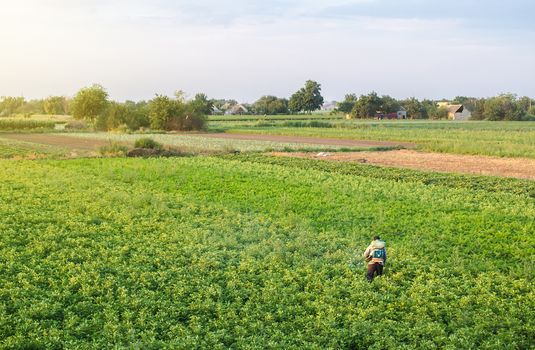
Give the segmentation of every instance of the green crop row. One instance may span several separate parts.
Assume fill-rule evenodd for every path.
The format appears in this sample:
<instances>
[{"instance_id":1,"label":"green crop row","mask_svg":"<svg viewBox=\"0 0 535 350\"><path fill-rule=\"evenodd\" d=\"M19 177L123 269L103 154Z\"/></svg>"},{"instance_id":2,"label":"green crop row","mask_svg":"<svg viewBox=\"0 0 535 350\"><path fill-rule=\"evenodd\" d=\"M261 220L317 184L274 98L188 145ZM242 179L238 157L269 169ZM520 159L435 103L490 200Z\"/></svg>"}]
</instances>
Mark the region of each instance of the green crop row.
<instances>
[{"instance_id":1,"label":"green crop row","mask_svg":"<svg viewBox=\"0 0 535 350\"><path fill-rule=\"evenodd\" d=\"M24 119L10 119L0 118L0 131L26 131L30 130L35 131L39 131L54 130L56 123L55 121L40 120Z\"/></svg>"},{"instance_id":2,"label":"green crop row","mask_svg":"<svg viewBox=\"0 0 535 350\"><path fill-rule=\"evenodd\" d=\"M82 159L63 161L0 161L0 297L0 348L67 349L245 348L438 349L529 349L535 345L535 294L533 287L535 248L535 202L527 181L505 180L504 185L468 176L444 178L440 175L297 160L276 160L259 156L165 158L161 159ZM364 280L364 262L359 258L374 233L384 236L389 254L386 275L370 284Z\"/></svg>"}]
</instances>

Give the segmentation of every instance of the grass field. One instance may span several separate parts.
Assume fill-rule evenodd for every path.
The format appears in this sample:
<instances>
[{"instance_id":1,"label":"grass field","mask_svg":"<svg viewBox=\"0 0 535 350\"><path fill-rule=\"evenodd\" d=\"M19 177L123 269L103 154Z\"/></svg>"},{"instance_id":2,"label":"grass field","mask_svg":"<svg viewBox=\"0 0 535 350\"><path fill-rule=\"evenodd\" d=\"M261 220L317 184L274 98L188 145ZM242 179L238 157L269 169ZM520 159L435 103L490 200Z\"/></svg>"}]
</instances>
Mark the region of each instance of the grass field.
<instances>
[{"instance_id":1,"label":"grass field","mask_svg":"<svg viewBox=\"0 0 535 350\"><path fill-rule=\"evenodd\" d=\"M482 155L509 157L520 157L535 158L535 122L462 122L440 121L336 121L330 122L330 127L287 127L282 123L275 122L272 126L265 126L265 122L237 122L215 123L211 124L214 129L229 132L308 136L371 140L400 141L416 142L421 150L433 152Z\"/></svg>"},{"instance_id":2,"label":"grass field","mask_svg":"<svg viewBox=\"0 0 535 350\"><path fill-rule=\"evenodd\" d=\"M6 159L13 158L47 158L62 157L69 153L67 149L60 147L50 146L2 138L0 133L0 158Z\"/></svg>"},{"instance_id":3,"label":"grass field","mask_svg":"<svg viewBox=\"0 0 535 350\"><path fill-rule=\"evenodd\" d=\"M442 175L357 165L245 155L237 156L158 159L86 159L62 161L1 161L0 184L0 349L121 348L158 349L225 348L468 349L527 349L535 347L535 293L533 287L535 248L535 182L454 175ZM382 234L390 254L386 275L370 284L364 281L364 266L360 256L373 234Z\"/></svg>"},{"instance_id":4,"label":"grass field","mask_svg":"<svg viewBox=\"0 0 535 350\"><path fill-rule=\"evenodd\" d=\"M296 151L300 150L305 151L349 151L353 150L357 151L363 149L362 147L352 147L333 145L311 144L254 140L219 139L192 134L128 134L106 133L69 133L69 137L97 139L120 142L128 142L133 143L137 140L143 138L150 138L165 145L179 148L184 150L193 152L212 151L227 151L254 152L277 151Z\"/></svg>"}]
</instances>

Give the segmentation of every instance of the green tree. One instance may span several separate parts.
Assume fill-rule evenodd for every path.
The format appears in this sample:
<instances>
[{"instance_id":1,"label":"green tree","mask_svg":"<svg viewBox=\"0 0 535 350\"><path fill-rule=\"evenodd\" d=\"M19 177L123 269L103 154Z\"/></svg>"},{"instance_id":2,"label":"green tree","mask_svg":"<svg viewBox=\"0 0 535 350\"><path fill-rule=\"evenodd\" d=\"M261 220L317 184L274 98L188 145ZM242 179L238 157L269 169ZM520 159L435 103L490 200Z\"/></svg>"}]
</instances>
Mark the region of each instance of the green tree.
<instances>
[{"instance_id":1,"label":"green tree","mask_svg":"<svg viewBox=\"0 0 535 350\"><path fill-rule=\"evenodd\" d=\"M428 119L428 112L424 105L417 99L414 97L412 97L401 102L403 106L407 112L407 114L408 118L413 119Z\"/></svg>"},{"instance_id":2,"label":"green tree","mask_svg":"<svg viewBox=\"0 0 535 350\"><path fill-rule=\"evenodd\" d=\"M208 99L207 95L203 93L197 93L191 103L191 104L195 111L203 115L208 115L212 114L214 103L212 100Z\"/></svg>"},{"instance_id":3,"label":"green tree","mask_svg":"<svg viewBox=\"0 0 535 350\"><path fill-rule=\"evenodd\" d=\"M358 98L356 94L346 94L343 101L337 103L337 111L342 112L348 114L353 110L353 108L358 100Z\"/></svg>"},{"instance_id":4,"label":"green tree","mask_svg":"<svg viewBox=\"0 0 535 350\"><path fill-rule=\"evenodd\" d=\"M186 102L183 97L183 93L176 93L175 95L177 98L173 100L166 96L161 95L157 95L153 100L149 101L148 107L149 113L150 125L152 129L161 130L181 130L185 131L194 130L199 130L203 128L206 121L203 115L197 110L195 105L191 102Z\"/></svg>"},{"instance_id":5,"label":"green tree","mask_svg":"<svg viewBox=\"0 0 535 350\"><path fill-rule=\"evenodd\" d=\"M5 96L0 98L0 115L3 116L10 116L18 112L24 105L26 101L25 101L24 97L15 97Z\"/></svg>"},{"instance_id":6,"label":"green tree","mask_svg":"<svg viewBox=\"0 0 535 350\"><path fill-rule=\"evenodd\" d=\"M320 109L324 102L324 99L321 94L321 84L311 80L308 80L305 84L305 86L291 96L289 103L289 108L294 112L305 112L310 113L313 111Z\"/></svg>"},{"instance_id":7,"label":"green tree","mask_svg":"<svg viewBox=\"0 0 535 350\"><path fill-rule=\"evenodd\" d=\"M50 96L44 100L43 107L45 113L49 115L66 115L68 112L68 103L67 99L63 96Z\"/></svg>"},{"instance_id":8,"label":"green tree","mask_svg":"<svg viewBox=\"0 0 535 350\"><path fill-rule=\"evenodd\" d=\"M381 110L385 113L394 113L399 111L401 106L399 102L394 98L388 95L383 95L381 98Z\"/></svg>"},{"instance_id":9,"label":"green tree","mask_svg":"<svg viewBox=\"0 0 535 350\"><path fill-rule=\"evenodd\" d=\"M108 105L108 94L102 86L96 84L89 87L81 88L72 100L71 108L73 117L77 119L84 119L88 121L93 122L100 116L104 114Z\"/></svg>"},{"instance_id":10,"label":"green tree","mask_svg":"<svg viewBox=\"0 0 535 350\"><path fill-rule=\"evenodd\" d=\"M356 118L371 118L375 117L376 113L381 110L383 102L376 92L373 91L367 95L361 95L358 100L355 104L351 112L352 116Z\"/></svg>"},{"instance_id":11,"label":"green tree","mask_svg":"<svg viewBox=\"0 0 535 350\"><path fill-rule=\"evenodd\" d=\"M519 112L515 94L503 94L498 96L487 99L484 106L484 115L487 120L520 120L522 116Z\"/></svg>"},{"instance_id":12,"label":"green tree","mask_svg":"<svg viewBox=\"0 0 535 350\"><path fill-rule=\"evenodd\" d=\"M148 105L150 124L151 129L158 130L165 130L168 123L175 113L175 103L167 96L157 94L155 98L150 101Z\"/></svg>"},{"instance_id":13,"label":"green tree","mask_svg":"<svg viewBox=\"0 0 535 350\"><path fill-rule=\"evenodd\" d=\"M255 102L252 106L252 108L256 114L273 115L280 114L284 114L288 113L288 100L274 96L268 96L263 96Z\"/></svg>"}]
</instances>

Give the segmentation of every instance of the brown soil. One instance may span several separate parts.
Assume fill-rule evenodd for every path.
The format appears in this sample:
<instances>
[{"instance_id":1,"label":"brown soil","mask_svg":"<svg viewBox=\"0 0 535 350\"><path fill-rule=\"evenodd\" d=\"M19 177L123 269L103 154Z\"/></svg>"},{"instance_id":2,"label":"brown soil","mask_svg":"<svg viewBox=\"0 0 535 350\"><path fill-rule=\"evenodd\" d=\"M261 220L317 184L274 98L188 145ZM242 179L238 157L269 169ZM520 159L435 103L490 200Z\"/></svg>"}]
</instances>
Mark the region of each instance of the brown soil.
<instances>
[{"instance_id":1,"label":"brown soil","mask_svg":"<svg viewBox=\"0 0 535 350\"><path fill-rule=\"evenodd\" d=\"M315 153L292 153L274 152L273 155L327 160L365 163L374 165L444 172L464 173L493 176L509 177L535 180L535 159L509 158L501 158L482 156L459 155L436 153L427 153L410 150L395 150L397 151L377 152Z\"/></svg>"},{"instance_id":2,"label":"brown soil","mask_svg":"<svg viewBox=\"0 0 535 350\"><path fill-rule=\"evenodd\" d=\"M90 139L65 136L61 135L41 134L1 134L1 138L5 138L34 143L43 144L87 151L96 151L100 147L109 144L109 142L105 140Z\"/></svg>"},{"instance_id":3,"label":"brown soil","mask_svg":"<svg viewBox=\"0 0 535 350\"><path fill-rule=\"evenodd\" d=\"M205 137L242 140L265 141L269 141L289 143L318 144L325 145L331 145L353 147L363 147L367 148L378 147L400 147L411 148L415 147L415 144L407 142L383 141L357 140L342 139L294 136L274 135L254 134L224 133L203 133L198 135Z\"/></svg>"}]
</instances>

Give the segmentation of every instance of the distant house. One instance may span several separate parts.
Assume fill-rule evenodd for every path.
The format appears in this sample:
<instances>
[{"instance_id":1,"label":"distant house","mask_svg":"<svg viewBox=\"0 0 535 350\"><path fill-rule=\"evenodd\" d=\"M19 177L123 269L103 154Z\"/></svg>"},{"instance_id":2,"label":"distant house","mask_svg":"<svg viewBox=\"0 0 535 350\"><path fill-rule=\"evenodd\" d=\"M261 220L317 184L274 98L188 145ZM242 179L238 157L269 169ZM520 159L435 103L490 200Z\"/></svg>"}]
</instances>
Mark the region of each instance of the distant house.
<instances>
[{"instance_id":1,"label":"distant house","mask_svg":"<svg viewBox=\"0 0 535 350\"><path fill-rule=\"evenodd\" d=\"M335 101L329 101L331 102L326 102L322 105L321 110L323 111L327 111L329 112L335 110L337 106L337 102Z\"/></svg>"},{"instance_id":2,"label":"distant house","mask_svg":"<svg viewBox=\"0 0 535 350\"><path fill-rule=\"evenodd\" d=\"M400 108L397 113L397 118L400 119L407 119L407 112L405 108L404 107L400 107Z\"/></svg>"},{"instance_id":3,"label":"distant house","mask_svg":"<svg viewBox=\"0 0 535 350\"><path fill-rule=\"evenodd\" d=\"M404 107L400 107L400 109L396 112L390 113L386 113L378 111L376 113L375 118L378 119L406 119L407 117L407 112Z\"/></svg>"},{"instance_id":4,"label":"distant house","mask_svg":"<svg viewBox=\"0 0 535 350\"><path fill-rule=\"evenodd\" d=\"M231 107L227 110L226 109L225 115L240 115L249 113L248 109L243 105L242 104L238 104Z\"/></svg>"},{"instance_id":5,"label":"distant house","mask_svg":"<svg viewBox=\"0 0 535 350\"><path fill-rule=\"evenodd\" d=\"M439 102L438 105L439 107L444 108L448 111L448 119L451 120L457 120L461 121L470 119L471 115L471 113L464 105L460 104L451 104L448 102Z\"/></svg>"},{"instance_id":6,"label":"distant house","mask_svg":"<svg viewBox=\"0 0 535 350\"><path fill-rule=\"evenodd\" d=\"M213 106L212 109L212 115L222 115L223 113L223 111L215 106Z\"/></svg>"}]
</instances>

